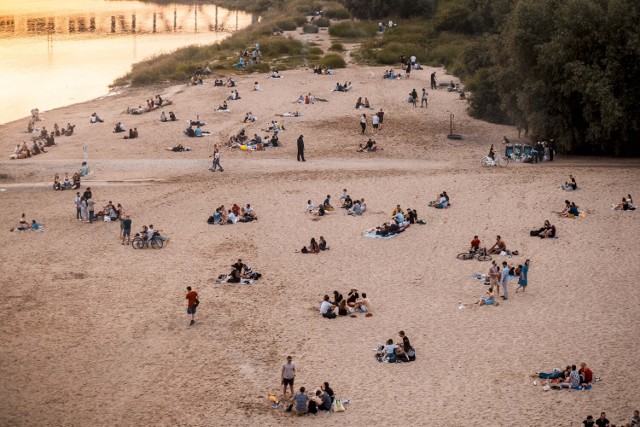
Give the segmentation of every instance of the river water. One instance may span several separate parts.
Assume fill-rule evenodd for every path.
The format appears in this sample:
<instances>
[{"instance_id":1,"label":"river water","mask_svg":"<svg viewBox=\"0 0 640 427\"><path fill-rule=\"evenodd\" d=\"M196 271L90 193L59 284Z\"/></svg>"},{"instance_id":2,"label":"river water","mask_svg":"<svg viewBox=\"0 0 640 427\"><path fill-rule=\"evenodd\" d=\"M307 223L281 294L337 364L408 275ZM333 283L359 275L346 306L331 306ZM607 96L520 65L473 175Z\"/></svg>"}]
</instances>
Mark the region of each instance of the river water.
<instances>
[{"instance_id":1,"label":"river water","mask_svg":"<svg viewBox=\"0 0 640 427\"><path fill-rule=\"evenodd\" d=\"M109 84L129 71L132 64L154 55L166 53L187 45L211 43L228 37L230 33L250 25L256 17L248 13L232 11L210 4L157 4L148 2L112 0L0 0L0 116L0 124L30 115L30 109L37 107L42 111L107 95Z\"/></svg>"}]
</instances>

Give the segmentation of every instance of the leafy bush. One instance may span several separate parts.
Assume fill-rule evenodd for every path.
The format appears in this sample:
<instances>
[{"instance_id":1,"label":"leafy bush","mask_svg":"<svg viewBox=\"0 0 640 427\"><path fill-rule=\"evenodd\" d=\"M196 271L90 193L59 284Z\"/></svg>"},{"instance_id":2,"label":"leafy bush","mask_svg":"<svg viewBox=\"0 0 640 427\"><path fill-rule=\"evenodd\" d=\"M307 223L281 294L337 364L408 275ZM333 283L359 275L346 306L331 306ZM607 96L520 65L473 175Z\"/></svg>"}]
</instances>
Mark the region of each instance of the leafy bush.
<instances>
[{"instance_id":1,"label":"leafy bush","mask_svg":"<svg viewBox=\"0 0 640 427\"><path fill-rule=\"evenodd\" d=\"M311 47L308 49L308 53L310 54L317 55L321 55L324 53L322 49L318 47Z\"/></svg>"},{"instance_id":2,"label":"leafy bush","mask_svg":"<svg viewBox=\"0 0 640 427\"><path fill-rule=\"evenodd\" d=\"M297 23L291 20L281 20L276 22L276 27L285 31L294 31L298 27Z\"/></svg>"},{"instance_id":3,"label":"leafy bush","mask_svg":"<svg viewBox=\"0 0 640 427\"><path fill-rule=\"evenodd\" d=\"M318 27L320 27L325 28L330 27L331 23L330 19L322 17L313 21L314 24Z\"/></svg>"},{"instance_id":4,"label":"leafy bush","mask_svg":"<svg viewBox=\"0 0 640 427\"><path fill-rule=\"evenodd\" d=\"M298 15L293 18L293 19L297 26L302 26L306 24L308 22L306 16L302 15Z\"/></svg>"},{"instance_id":5,"label":"leafy bush","mask_svg":"<svg viewBox=\"0 0 640 427\"><path fill-rule=\"evenodd\" d=\"M340 52L344 51L344 48L342 43L337 42L333 42L328 50Z\"/></svg>"},{"instance_id":6,"label":"leafy bush","mask_svg":"<svg viewBox=\"0 0 640 427\"><path fill-rule=\"evenodd\" d=\"M329 34L334 37L351 38L358 38L371 37L375 35L377 31L376 24L369 22L362 22L344 21L333 24L329 28Z\"/></svg>"},{"instance_id":7,"label":"leafy bush","mask_svg":"<svg viewBox=\"0 0 640 427\"><path fill-rule=\"evenodd\" d=\"M335 54L328 54L323 57L320 61L320 66L324 67L341 68L346 68L346 63L343 57L339 55Z\"/></svg>"},{"instance_id":8,"label":"leafy bush","mask_svg":"<svg viewBox=\"0 0 640 427\"><path fill-rule=\"evenodd\" d=\"M342 20L346 19L350 19L351 17L347 9L340 5L336 5L334 6L329 6L324 9L324 17L331 19Z\"/></svg>"},{"instance_id":9,"label":"leafy bush","mask_svg":"<svg viewBox=\"0 0 640 427\"><path fill-rule=\"evenodd\" d=\"M264 63L258 63L247 67L247 71L252 72L256 72L265 73L270 72L271 68L270 64Z\"/></svg>"},{"instance_id":10,"label":"leafy bush","mask_svg":"<svg viewBox=\"0 0 640 427\"><path fill-rule=\"evenodd\" d=\"M306 33L317 33L319 32L319 28L316 26L312 24L304 24L303 28L303 32Z\"/></svg>"}]
</instances>

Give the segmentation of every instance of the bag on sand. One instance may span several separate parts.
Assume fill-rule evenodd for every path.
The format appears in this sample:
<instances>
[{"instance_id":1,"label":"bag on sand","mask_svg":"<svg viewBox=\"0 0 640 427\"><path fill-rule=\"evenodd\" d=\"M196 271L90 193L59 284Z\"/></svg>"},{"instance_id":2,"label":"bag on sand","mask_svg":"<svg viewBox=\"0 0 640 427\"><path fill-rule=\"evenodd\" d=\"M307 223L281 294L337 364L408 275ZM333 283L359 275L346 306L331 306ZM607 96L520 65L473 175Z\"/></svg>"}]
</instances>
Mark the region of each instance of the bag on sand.
<instances>
[{"instance_id":1,"label":"bag on sand","mask_svg":"<svg viewBox=\"0 0 640 427\"><path fill-rule=\"evenodd\" d=\"M333 405L333 412L344 412L345 410L345 408L341 401L338 399L336 399Z\"/></svg>"},{"instance_id":2,"label":"bag on sand","mask_svg":"<svg viewBox=\"0 0 640 427\"><path fill-rule=\"evenodd\" d=\"M530 236L538 236L539 234L539 230L531 230L530 232Z\"/></svg>"}]
</instances>

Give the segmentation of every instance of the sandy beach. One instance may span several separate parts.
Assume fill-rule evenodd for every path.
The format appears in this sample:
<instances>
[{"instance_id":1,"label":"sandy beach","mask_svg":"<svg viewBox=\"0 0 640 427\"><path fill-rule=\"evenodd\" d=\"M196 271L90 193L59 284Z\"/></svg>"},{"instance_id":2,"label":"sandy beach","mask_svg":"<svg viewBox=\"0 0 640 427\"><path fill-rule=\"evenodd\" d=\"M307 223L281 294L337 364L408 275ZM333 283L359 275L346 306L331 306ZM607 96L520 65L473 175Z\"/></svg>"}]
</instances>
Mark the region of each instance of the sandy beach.
<instances>
[{"instance_id":1,"label":"sandy beach","mask_svg":"<svg viewBox=\"0 0 640 427\"><path fill-rule=\"evenodd\" d=\"M0 424L5 426L112 425L314 425L332 423L443 426L479 425L502 426L579 425L586 415L605 411L612 422L626 421L639 404L634 375L640 368L637 351L640 293L631 280L637 276L639 213L610 210L628 192L640 200L640 160L565 156L540 164L511 163L505 168L483 168L479 162L492 144L502 153L502 135L519 142L516 129L471 119L457 93L431 89L428 109L406 103L407 93L429 87L429 75L436 70L439 82L459 81L439 68L425 67L406 80L382 80L383 67L350 66L331 76L317 76L310 70L284 71L282 80L253 75L236 77L241 100L230 102L231 113L214 112L231 91L226 87L173 85L127 89L112 96L43 113L45 126L76 124L73 136L58 138L48 153L21 160L7 160L16 145L26 139L27 118L0 127L0 172L9 176L0 181L1 265L0 278ZM120 202L132 219L134 231L151 223L171 238L161 251L120 245L118 224L77 222L73 191L51 191L53 175L79 170L86 143L93 175L81 184L92 188L96 206ZM521 255L493 259L519 264L531 259L527 292L514 295L517 279L511 280L510 299L494 307L458 307L458 301L472 302L487 289L471 275L487 272L490 262L456 260L476 233L487 247L500 235ZM289 354L297 365L296 385L312 390L328 380L339 399L350 399L346 412L298 418L270 406L267 393L281 394L280 369ZM244 128L252 136L279 114L299 110L303 117L283 119L282 147L252 152L222 148L223 173L209 171L213 147ZM544 391L531 383L530 373L584 361L602 380L587 391ZM367 293L374 308L372 317L323 319L317 311L323 295L338 290L345 296L351 287ZM415 209L427 225L413 225L392 240L368 239L361 232L388 220L395 205ZM319 204L328 193L337 202L344 187L355 198L365 197L368 210L356 218L339 209L317 221L304 212L308 198ZM400 364L377 363L372 350L389 338L396 340L403 329L417 352L416 362ZM224 226L206 224L216 207L251 203L259 218L257 222ZM213 283L239 257L264 276L250 286ZM359 117L384 109L384 127L374 138L383 151L357 154L356 148L370 137L371 121L364 137L360 135ZM160 93L180 120L161 124L158 111L132 116L124 112ZM184 287L192 286L202 298L194 327L188 325ZM207 124L210 137L188 139L182 132L197 113ZM11 233L22 213L46 226L44 233ZM332 248L316 256L294 253L322 234ZM567 198L586 211L585 219L558 218L552 211L561 210ZM529 230L540 228L547 218L558 228L558 240L529 237ZM140 138L126 141L111 131L117 122L139 129ZM451 196L452 207L443 210L426 207L443 190ZM566 193L559 188L571 172L579 182L580 191ZM296 138L304 134L306 163L296 162ZM300 93L328 99L311 105L294 104ZM353 81L354 93L330 92L337 82ZM373 110L353 109L359 96L369 97ZM462 140L448 140L450 113ZM193 149L181 154L164 150L180 143ZM256 124L241 123L248 111L258 117ZM93 111L106 122L89 124ZM251 91L256 80L264 90Z\"/></svg>"}]
</instances>

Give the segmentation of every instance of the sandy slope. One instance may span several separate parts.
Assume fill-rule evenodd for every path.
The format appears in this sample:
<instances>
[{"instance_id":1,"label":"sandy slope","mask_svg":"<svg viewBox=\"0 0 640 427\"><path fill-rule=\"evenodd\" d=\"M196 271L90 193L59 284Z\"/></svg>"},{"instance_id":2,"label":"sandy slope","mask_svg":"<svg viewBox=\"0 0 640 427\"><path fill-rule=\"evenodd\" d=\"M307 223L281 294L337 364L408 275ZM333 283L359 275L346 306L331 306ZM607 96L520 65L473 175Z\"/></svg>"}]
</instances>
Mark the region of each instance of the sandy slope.
<instances>
[{"instance_id":1,"label":"sandy slope","mask_svg":"<svg viewBox=\"0 0 640 427\"><path fill-rule=\"evenodd\" d=\"M281 81L257 76L239 77L241 100L231 104L231 115L212 112L229 91L211 86L141 89L45 113L45 124L76 122L76 133L47 154L21 161L0 160L0 170L12 177L0 196L2 235L0 274L0 425L308 425L331 422L421 425L570 425L604 409L612 421L627 418L638 405L634 374L640 367L637 351L639 292L636 288L638 213L611 212L610 204L626 193L639 194L640 163L634 160L563 158L540 166L513 164L502 170L480 168L479 158L505 134L516 140L513 129L476 121L465 114L465 103L446 91L432 91L429 109L415 109L404 102L410 89L426 87L431 69L412 73L411 81L381 81L382 68L351 67L330 78L304 71L287 72ZM138 229L151 222L172 238L164 250L137 250L119 245L117 224L83 224L76 222L72 192L54 192L35 183L50 182L54 172L75 171L82 157L82 144L88 144L95 175L92 187L99 206L110 200L124 205ZM497 307L457 310L458 300L471 301L484 290L470 275L487 270L489 264L455 259L475 233L487 244L499 233L523 255L508 261L532 260L528 290ZM265 394L279 391L279 368L289 353L298 365L297 384L312 388L328 380L340 398L351 398L347 413L298 420L270 408ZM223 174L207 172L212 146L244 127L252 134L278 113L298 108L305 116L285 120L284 147L263 152L222 151ZM584 360L605 380L587 392L545 392L531 384L528 373ZM368 293L376 309L373 318L324 320L316 313L322 294L353 287ZM370 211L358 219L336 212L315 222L303 213L307 198L319 202L329 192L336 200L345 186L354 197L365 197ZM375 138L384 152L358 155L360 112L353 109L357 96L367 96L376 108L385 109L385 129ZM426 222L391 240L367 240L360 232L384 221L396 204L417 209ZM418 352L418 362L402 365L377 364L371 348L404 329ZM218 204L252 203L261 219L255 223L221 227L204 222ZM121 112L155 93L166 94L181 122L161 124L157 112L133 117ZM211 284L239 256L265 276L251 287ZM215 136L196 140L181 136L185 120L200 113ZM196 327L188 327L183 290L191 284L203 297ZM0 152L8 153L22 137L25 120L0 127ZM567 197L590 212L584 220L555 219L550 211L559 210ZM23 212L46 225L46 233L7 233ZM318 256L293 253L312 237L323 234L332 249ZM527 232L549 218L558 226L559 240L532 239ZM140 130L140 140L124 141L110 131L117 120ZM426 208L427 202L443 189L451 195L454 206L445 211ZM582 190L571 195L557 188L568 172L576 175ZM330 101L300 107L290 103L307 91ZM305 134L307 163L295 162L295 138ZM337 80L355 82L355 94L329 93ZM450 112L463 141L448 141ZM163 149L180 142L195 149L188 153L171 153ZM96 110L107 122L90 126L87 118ZM251 110L260 122L245 126L240 121ZM257 78L264 92L250 91Z\"/></svg>"}]
</instances>

